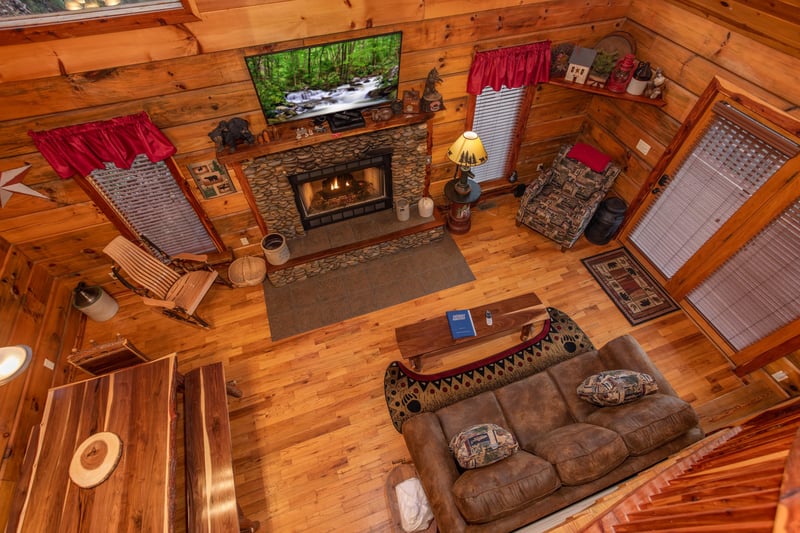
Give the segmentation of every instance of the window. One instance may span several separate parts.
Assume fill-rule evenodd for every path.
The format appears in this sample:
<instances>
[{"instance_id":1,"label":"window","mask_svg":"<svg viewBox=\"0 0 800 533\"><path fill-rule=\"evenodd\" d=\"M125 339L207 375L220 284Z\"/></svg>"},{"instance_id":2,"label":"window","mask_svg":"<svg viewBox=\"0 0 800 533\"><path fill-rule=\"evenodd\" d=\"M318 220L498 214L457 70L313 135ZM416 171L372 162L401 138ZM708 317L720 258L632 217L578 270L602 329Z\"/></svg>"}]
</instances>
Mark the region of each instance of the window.
<instances>
[{"instance_id":1,"label":"window","mask_svg":"<svg viewBox=\"0 0 800 533\"><path fill-rule=\"evenodd\" d=\"M165 24L175 24L200 20L193 0L18 0L10 3L4 3L4 9L0 14L0 45L16 44L73 37L158 26Z\"/></svg>"},{"instance_id":2,"label":"window","mask_svg":"<svg viewBox=\"0 0 800 533\"><path fill-rule=\"evenodd\" d=\"M736 366L735 371L740 377L800 347L800 218L800 140L794 132L800 131L798 120L746 95L744 91L714 79L651 174L651 192L634 211L619 238L663 284L665 288L715 344Z\"/></svg>"},{"instance_id":3,"label":"window","mask_svg":"<svg viewBox=\"0 0 800 533\"><path fill-rule=\"evenodd\" d=\"M520 120L522 102L524 101L526 87L511 89L504 86L499 91L495 91L490 87L486 87L476 98L472 130L478 134L489 156L486 163L471 169L477 182L509 177L516 162L514 156L517 147L514 142L518 137L518 128Z\"/></svg>"},{"instance_id":4,"label":"window","mask_svg":"<svg viewBox=\"0 0 800 533\"><path fill-rule=\"evenodd\" d=\"M113 210L119 220L136 236L143 236L168 255L173 256L179 253L205 253L216 249L215 243L193 207L173 176L170 169L164 161L152 162L144 155L138 155L130 169L121 169L112 163L106 163L106 169L92 171L86 179L105 199L108 207Z\"/></svg>"}]
</instances>

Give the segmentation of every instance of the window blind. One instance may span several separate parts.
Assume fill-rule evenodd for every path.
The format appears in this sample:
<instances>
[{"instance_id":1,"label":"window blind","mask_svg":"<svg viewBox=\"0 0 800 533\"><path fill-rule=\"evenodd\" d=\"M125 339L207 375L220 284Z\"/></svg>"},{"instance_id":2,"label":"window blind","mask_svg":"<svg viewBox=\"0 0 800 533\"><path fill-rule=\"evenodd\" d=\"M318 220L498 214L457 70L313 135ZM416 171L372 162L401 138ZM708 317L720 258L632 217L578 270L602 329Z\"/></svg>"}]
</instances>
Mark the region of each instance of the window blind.
<instances>
[{"instance_id":1,"label":"window blind","mask_svg":"<svg viewBox=\"0 0 800 533\"><path fill-rule=\"evenodd\" d=\"M134 233L145 236L169 256L181 253L202 253L215 250L215 245L165 163L161 161L153 163L144 154L137 156L130 169L121 169L112 163L106 163L106 168L93 171L87 178L97 191L101 193Z\"/></svg>"},{"instance_id":2,"label":"window blind","mask_svg":"<svg viewBox=\"0 0 800 533\"><path fill-rule=\"evenodd\" d=\"M476 98L475 110L472 128L479 136L488 154L488 161L484 164L471 169L477 182L491 180L505 177L507 163L516 129L521 105L524 95L525 87L510 89L504 86L498 92L487 86Z\"/></svg>"},{"instance_id":3,"label":"window blind","mask_svg":"<svg viewBox=\"0 0 800 533\"><path fill-rule=\"evenodd\" d=\"M698 140L676 169L668 185L631 232L631 239L667 278L671 278L737 210L760 187L790 158L785 152L769 143L769 136L759 133L767 128L756 123L749 124L728 112L715 114Z\"/></svg>"},{"instance_id":4,"label":"window blind","mask_svg":"<svg viewBox=\"0 0 800 533\"><path fill-rule=\"evenodd\" d=\"M739 351L800 317L800 200L798 200L727 261L705 281L687 295L687 299L735 349Z\"/></svg>"}]
</instances>

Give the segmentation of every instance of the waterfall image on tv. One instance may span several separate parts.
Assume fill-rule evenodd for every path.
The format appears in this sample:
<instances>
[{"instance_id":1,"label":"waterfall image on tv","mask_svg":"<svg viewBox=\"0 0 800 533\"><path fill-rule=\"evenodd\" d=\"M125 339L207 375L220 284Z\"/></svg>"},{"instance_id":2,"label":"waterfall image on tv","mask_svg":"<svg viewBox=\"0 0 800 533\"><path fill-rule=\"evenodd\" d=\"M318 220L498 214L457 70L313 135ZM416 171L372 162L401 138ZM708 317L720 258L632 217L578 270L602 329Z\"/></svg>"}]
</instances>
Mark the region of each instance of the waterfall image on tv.
<instances>
[{"instance_id":1,"label":"waterfall image on tv","mask_svg":"<svg viewBox=\"0 0 800 533\"><path fill-rule=\"evenodd\" d=\"M339 113L390 102L397 99L402 31L363 38L252 56L245 58L262 109L269 124L277 124L289 121Z\"/></svg>"}]
</instances>

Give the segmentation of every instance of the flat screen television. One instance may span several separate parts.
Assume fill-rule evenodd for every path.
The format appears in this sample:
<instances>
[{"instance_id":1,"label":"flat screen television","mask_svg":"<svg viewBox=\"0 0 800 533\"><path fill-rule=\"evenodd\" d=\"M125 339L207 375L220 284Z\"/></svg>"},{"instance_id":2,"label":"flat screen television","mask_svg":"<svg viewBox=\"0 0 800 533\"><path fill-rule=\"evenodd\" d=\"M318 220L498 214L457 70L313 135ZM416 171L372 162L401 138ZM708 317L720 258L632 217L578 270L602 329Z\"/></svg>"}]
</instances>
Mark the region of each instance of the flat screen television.
<instances>
[{"instance_id":1,"label":"flat screen television","mask_svg":"<svg viewBox=\"0 0 800 533\"><path fill-rule=\"evenodd\" d=\"M334 115L346 123L348 118L361 120L360 109L394 101L397 97L400 65L402 31L373 36L245 57L246 63L267 122L272 125L302 119L324 116L330 120Z\"/></svg>"}]
</instances>

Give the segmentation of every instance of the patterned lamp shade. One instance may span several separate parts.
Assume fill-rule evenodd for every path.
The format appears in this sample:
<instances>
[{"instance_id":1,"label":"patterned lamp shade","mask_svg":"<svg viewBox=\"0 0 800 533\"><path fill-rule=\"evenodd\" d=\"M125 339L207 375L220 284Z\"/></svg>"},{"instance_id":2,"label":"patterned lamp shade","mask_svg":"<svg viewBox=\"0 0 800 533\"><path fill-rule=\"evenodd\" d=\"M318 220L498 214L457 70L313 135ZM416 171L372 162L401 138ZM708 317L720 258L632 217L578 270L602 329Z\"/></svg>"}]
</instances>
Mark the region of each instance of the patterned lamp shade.
<instances>
[{"instance_id":1,"label":"patterned lamp shade","mask_svg":"<svg viewBox=\"0 0 800 533\"><path fill-rule=\"evenodd\" d=\"M471 167L481 165L487 161L488 157L484 147L480 139L476 133L472 131L467 131L462 134L451 146L448 150L447 155L450 160L463 167Z\"/></svg>"}]
</instances>

